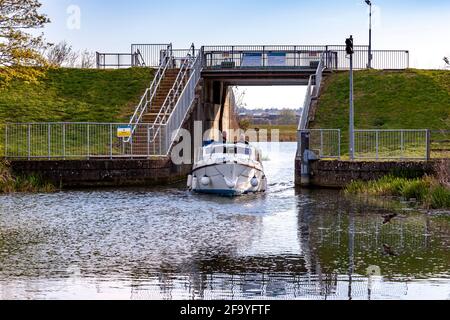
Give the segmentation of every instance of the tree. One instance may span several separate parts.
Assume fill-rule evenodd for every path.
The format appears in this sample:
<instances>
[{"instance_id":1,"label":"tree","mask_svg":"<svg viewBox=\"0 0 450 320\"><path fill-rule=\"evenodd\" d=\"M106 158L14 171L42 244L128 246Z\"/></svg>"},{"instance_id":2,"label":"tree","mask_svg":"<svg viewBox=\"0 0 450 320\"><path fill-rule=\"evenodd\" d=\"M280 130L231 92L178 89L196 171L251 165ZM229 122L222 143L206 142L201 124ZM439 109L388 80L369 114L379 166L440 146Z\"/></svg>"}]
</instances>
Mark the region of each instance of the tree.
<instances>
[{"instance_id":1,"label":"tree","mask_svg":"<svg viewBox=\"0 0 450 320\"><path fill-rule=\"evenodd\" d=\"M52 45L46 56L47 56L47 60L48 64L54 67L59 67L63 66L70 67L75 67L78 59L78 53L74 51L72 47L65 40L55 45Z\"/></svg>"},{"instance_id":2,"label":"tree","mask_svg":"<svg viewBox=\"0 0 450 320\"><path fill-rule=\"evenodd\" d=\"M94 68L96 64L96 58L95 53L90 52L87 50L86 50L81 53L81 68L86 69Z\"/></svg>"},{"instance_id":3,"label":"tree","mask_svg":"<svg viewBox=\"0 0 450 320\"><path fill-rule=\"evenodd\" d=\"M0 0L0 81L4 84L15 78L27 81L34 81L44 72L38 68L32 68L46 65L46 62L41 53L42 48L45 47L42 36L33 36L27 31L29 30L42 28L50 20L44 15L39 13L41 3L37 0Z\"/></svg>"}]
</instances>

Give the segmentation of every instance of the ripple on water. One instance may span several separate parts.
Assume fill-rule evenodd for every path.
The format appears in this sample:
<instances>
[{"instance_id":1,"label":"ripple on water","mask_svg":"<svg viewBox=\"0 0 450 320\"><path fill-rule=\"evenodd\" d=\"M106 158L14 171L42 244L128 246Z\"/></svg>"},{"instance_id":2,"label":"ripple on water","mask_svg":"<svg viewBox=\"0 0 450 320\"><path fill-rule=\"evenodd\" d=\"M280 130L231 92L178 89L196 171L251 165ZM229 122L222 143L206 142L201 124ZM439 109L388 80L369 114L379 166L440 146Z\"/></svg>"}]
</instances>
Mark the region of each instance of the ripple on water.
<instances>
[{"instance_id":1,"label":"ripple on water","mask_svg":"<svg viewBox=\"0 0 450 320\"><path fill-rule=\"evenodd\" d=\"M301 191L294 188L293 172L296 144L287 144L265 164L270 187L266 194L243 196L235 199L206 196L189 193L182 186L142 189L76 191L49 194L21 194L0 196L0 299L19 298L120 298L147 299L188 298L211 299L255 298L346 299L351 285L353 298L367 299L368 285L372 286L373 299L412 298L447 298L450 294L449 220L440 216L430 216L412 212L405 213L391 224L382 226L382 214L386 210L359 203L350 203L337 191ZM372 265L381 273L369 281L367 271ZM397 255L391 256L385 254L382 244L388 244ZM351 284L347 276L351 260L355 274Z\"/></svg>"}]
</instances>

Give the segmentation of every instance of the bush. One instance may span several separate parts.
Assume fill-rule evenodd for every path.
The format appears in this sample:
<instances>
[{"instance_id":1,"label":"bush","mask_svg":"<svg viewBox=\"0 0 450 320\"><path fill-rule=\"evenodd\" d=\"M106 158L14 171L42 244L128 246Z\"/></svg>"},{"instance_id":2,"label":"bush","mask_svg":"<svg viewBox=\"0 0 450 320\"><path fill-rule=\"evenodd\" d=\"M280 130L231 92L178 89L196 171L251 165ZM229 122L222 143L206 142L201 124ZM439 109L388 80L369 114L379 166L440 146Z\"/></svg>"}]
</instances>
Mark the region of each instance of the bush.
<instances>
[{"instance_id":1,"label":"bush","mask_svg":"<svg viewBox=\"0 0 450 320\"><path fill-rule=\"evenodd\" d=\"M38 175L22 176L14 176L11 172L9 165L6 161L0 161L0 193L27 192L52 192L56 189L52 184L47 182L43 178Z\"/></svg>"},{"instance_id":2,"label":"bush","mask_svg":"<svg viewBox=\"0 0 450 320\"><path fill-rule=\"evenodd\" d=\"M413 180L411 181L407 181L403 186L401 192L401 196L407 199L416 199L419 201L423 201L426 197L429 192L430 188L430 186L428 182L423 180Z\"/></svg>"},{"instance_id":3,"label":"bush","mask_svg":"<svg viewBox=\"0 0 450 320\"><path fill-rule=\"evenodd\" d=\"M433 209L446 209L450 208L450 189L443 186L435 186L431 191L429 195L428 204L429 207Z\"/></svg>"}]
</instances>

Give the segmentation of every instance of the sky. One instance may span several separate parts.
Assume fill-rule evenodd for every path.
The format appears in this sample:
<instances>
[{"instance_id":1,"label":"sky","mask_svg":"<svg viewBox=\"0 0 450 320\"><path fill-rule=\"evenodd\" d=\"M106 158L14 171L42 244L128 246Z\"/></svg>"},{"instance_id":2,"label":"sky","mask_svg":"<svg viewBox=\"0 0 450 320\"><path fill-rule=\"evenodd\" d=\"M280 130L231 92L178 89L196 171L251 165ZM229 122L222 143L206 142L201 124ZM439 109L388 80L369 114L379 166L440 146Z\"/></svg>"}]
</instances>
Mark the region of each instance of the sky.
<instances>
[{"instance_id":1,"label":"sky","mask_svg":"<svg viewBox=\"0 0 450 320\"><path fill-rule=\"evenodd\" d=\"M192 42L198 47L203 45L274 44L296 45L315 44L321 45L343 44L349 35L354 35L355 44L368 44L368 7L363 0L317 0L313 1L293 0L228 0L224 2L207 0L188 1L174 0L168 1L134 0L42 0L43 6L41 11L49 16L52 22L46 26L43 31L48 41L55 43L65 40L79 50L110 52L130 52L130 43L173 43L175 48L188 48ZM444 67L443 56L450 56L450 0L373 0L374 7L373 28L373 49L392 49L411 50L411 67L440 69ZM256 88L248 88L246 98L247 105L260 105L265 108L272 103L271 99L263 98L260 93L285 93L284 97L294 97L299 88L291 88L291 93L286 95L286 88L273 88L268 91ZM292 107L298 105L291 98L276 102ZM304 91L298 101L302 101Z\"/></svg>"}]
</instances>

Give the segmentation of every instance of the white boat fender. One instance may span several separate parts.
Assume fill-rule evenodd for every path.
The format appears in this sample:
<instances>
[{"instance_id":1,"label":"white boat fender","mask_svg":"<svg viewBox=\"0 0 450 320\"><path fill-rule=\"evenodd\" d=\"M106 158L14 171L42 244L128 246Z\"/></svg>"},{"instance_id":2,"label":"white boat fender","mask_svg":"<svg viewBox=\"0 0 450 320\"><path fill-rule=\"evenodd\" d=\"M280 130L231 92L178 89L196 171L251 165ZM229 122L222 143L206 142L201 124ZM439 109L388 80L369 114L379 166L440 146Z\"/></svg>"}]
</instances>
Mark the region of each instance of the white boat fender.
<instances>
[{"instance_id":1,"label":"white boat fender","mask_svg":"<svg viewBox=\"0 0 450 320\"><path fill-rule=\"evenodd\" d=\"M237 183L237 179L236 181L231 181L225 177L224 178L227 186L231 189L235 188Z\"/></svg>"},{"instance_id":2,"label":"white boat fender","mask_svg":"<svg viewBox=\"0 0 450 320\"><path fill-rule=\"evenodd\" d=\"M187 181L187 186L188 188L192 188L193 176L191 175L189 175Z\"/></svg>"},{"instance_id":3,"label":"white boat fender","mask_svg":"<svg viewBox=\"0 0 450 320\"><path fill-rule=\"evenodd\" d=\"M257 186L258 188L259 182L259 181L256 176L251 179L251 183L252 187L256 188Z\"/></svg>"},{"instance_id":4,"label":"white boat fender","mask_svg":"<svg viewBox=\"0 0 450 320\"><path fill-rule=\"evenodd\" d=\"M201 183L203 186L207 186L210 185L211 181L211 179L207 176L205 174L205 176L201 178Z\"/></svg>"}]
</instances>

